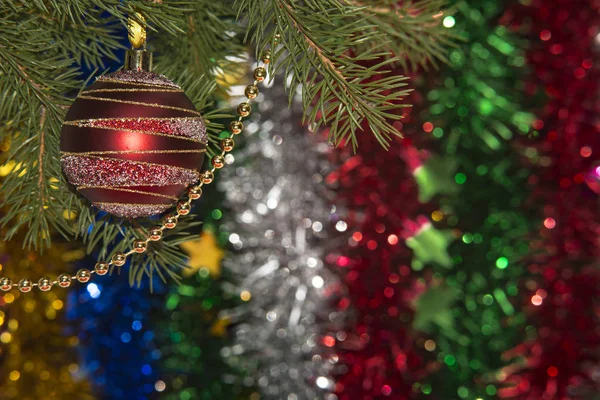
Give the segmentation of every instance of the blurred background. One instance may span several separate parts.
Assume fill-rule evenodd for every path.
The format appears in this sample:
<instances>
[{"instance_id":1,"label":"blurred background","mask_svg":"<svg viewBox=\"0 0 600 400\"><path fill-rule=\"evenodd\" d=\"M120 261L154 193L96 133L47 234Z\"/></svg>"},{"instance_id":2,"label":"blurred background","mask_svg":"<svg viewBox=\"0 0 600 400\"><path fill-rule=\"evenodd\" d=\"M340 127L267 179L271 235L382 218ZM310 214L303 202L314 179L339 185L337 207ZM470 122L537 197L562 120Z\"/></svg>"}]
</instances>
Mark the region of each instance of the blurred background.
<instances>
[{"instance_id":1,"label":"blurred background","mask_svg":"<svg viewBox=\"0 0 600 400\"><path fill-rule=\"evenodd\" d=\"M412 71L410 107L395 125L406 137L394 139L386 152L368 132L358 132L358 150L328 144L327 128L314 132L302 124L302 103L297 94L287 108L286 76L278 76L260 93L245 130L218 177L194 210L203 224L194 231L195 239L182 245L188 257L182 283L143 280L139 287L130 287L127 276L101 276L86 286L25 295L15 291L0 294L0 399L254 400L493 399L597 399L600 391L598 280L600 165L599 99L600 2L593 0L454 1L455 13L443 19L443 25L458 40L438 68ZM27 268L40 277L48 268L71 271L96 262L74 243L55 243L43 255L22 250L18 243L0 242L0 271ZM234 106L243 98L248 71L222 77L234 82L228 93L220 93L220 106ZM9 174L14 166L0 165L0 177ZM109 61L111 70L119 68L123 60Z\"/></svg>"}]
</instances>

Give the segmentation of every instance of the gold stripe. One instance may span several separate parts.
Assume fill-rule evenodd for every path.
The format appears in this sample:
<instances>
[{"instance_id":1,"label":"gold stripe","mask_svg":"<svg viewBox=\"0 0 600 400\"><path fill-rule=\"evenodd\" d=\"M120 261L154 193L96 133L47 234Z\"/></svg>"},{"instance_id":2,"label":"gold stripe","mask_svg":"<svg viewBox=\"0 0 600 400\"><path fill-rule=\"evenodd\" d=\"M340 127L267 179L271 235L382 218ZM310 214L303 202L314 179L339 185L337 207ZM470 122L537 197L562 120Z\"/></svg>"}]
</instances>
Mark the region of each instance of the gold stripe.
<instances>
[{"instance_id":1,"label":"gold stripe","mask_svg":"<svg viewBox=\"0 0 600 400\"><path fill-rule=\"evenodd\" d=\"M152 166L161 167L166 167L173 168L184 171L188 171L192 172L199 178L200 174L197 170L169 165L152 163L148 162L131 160L125 160L118 158L108 157L104 157L91 155L86 157L93 158L102 160L106 160L122 162L128 162L136 164ZM81 153L76 153L71 157L82 157ZM61 156L61 160L65 156Z\"/></svg>"},{"instance_id":2,"label":"gold stripe","mask_svg":"<svg viewBox=\"0 0 600 400\"><path fill-rule=\"evenodd\" d=\"M184 153L205 153L207 149L199 149L197 150L140 150L110 151L101 151L79 152L73 152L61 151L61 155L69 156L72 155L76 156L79 155L84 156L93 155L116 154L161 154Z\"/></svg>"},{"instance_id":3,"label":"gold stripe","mask_svg":"<svg viewBox=\"0 0 600 400\"><path fill-rule=\"evenodd\" d=\"M146 195L158 197L165 198L176 201L180 198L177 197L161 194L150 192L132 189L128 189L120 187L106 186L81 185L83 186L77 186L77 190L86 189L106 189L120 191L128 192ZM144 185L136 185L139 186L146 186Z\"/></svg>"},{"instance_id":4,"label":"gold stripe","mask_svg":"<svg viewBox=\"0 0 600 400\"><path fill-rule=\"evenodd\" d=\"M121 88L107 89L109 88L103 89L97 89L87 90L80 93L81 94L99 93L106 92L159 92L163 93L166 92L183 93L183 90L179 89L173 89L164 87L166 89L147 89L143 88L135 89Z\"/></svg>"},{"instance_id":5,"label":"gold stripe","mask_svg":"<svg viewBox=\"0 0 600 400\"><path fill-rule=\"evenodd\" d=\"M150 107L174 110L185 112L199 116L201 115L198 112L183 108L150 103L146 103L133 101L113 99L107 98L97 97L91 96L79 95L78 98L98 101L119 103L136 105Z\"/></svg>"},{"instance_id":6,"label":"gold stripe","mask_svg":"<svg viewBox=\"0 0 600 400\"><path fill-rule=\"evenodd\" d=\"M99 77L96 81L112 83L129 85L136 86L162 87L169 88L181 88L177 85L165 85L157 83L151 83L135 82L115 79L103 77Z\"/></svg>"},{"instance_id":7,"label":"gold stripe","mask_svg":"<svg viewBox=\"0 0 600 400\"><path fill-rule=\"evenodd\" d=\"M177 139L186 140L201 144L206 145L207 143L200 140L193 139L186 136L178 135L171 135L158 132L137 130L128 129L115 127L99 126L91 126L89 122L84 122L82 123L78 121L90 121L88 120L79 120L75 121L66 121L62 124L67 125L75 126L81 128L94 128L110 130L117 131L121 131L135 133L146 134L155 136L159 136Z\"/></svg>"}]
</instances>

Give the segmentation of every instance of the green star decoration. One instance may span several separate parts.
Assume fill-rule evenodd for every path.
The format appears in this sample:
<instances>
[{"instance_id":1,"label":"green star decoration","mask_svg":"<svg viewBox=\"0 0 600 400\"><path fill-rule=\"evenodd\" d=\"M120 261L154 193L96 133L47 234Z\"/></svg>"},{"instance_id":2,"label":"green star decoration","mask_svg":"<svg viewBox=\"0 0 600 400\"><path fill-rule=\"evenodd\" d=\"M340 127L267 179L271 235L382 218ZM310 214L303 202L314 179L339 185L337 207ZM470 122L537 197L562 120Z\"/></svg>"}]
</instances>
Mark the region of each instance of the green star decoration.
<instances>
[{"instance_id":1,"label":"green star decoration","mask_svg":"<svg viewBox=\"0 0 600 400\"><path fill-rule=\"evenodd\" d=\"M452 313L452 307L455 295L455 290L445 286L432 286L420 296L416 300L414 304L415 312L413 323L414 329L426 332L428 332L436 325L442 329L448 331L452 330L454 326L454 321Z\"/></svg>"},{"instance_id":2,"label":"green star decoration","mask_svg":"<svg viewBox=\"0 0 600 400\"><path fill-rule=\"evenodd\" d=\"M416 181L419 187L419 201L422 203L427 203L437 194L453 194L458 191L458 187L454 179L454 175L457 169L457 161L449 158L445 158L438 156L431 156L423 165L415 169L413 173Z\"/></svg>"},{"instance_id":3,"label":"green star decoration","mask_svg":"<svg viewBox=\"0 0 600 400\"><path fill-rule=\"evenodd\" d=\"M421 270L425 264L433 262L448 268L452 267L452 260L447 250L449 245L454 239L450 230L441 231L429 224L421 229L415 236L406 239L406 245L413 250L413 257L412 266L414 270Z\"/></svg>"}]
</instances>

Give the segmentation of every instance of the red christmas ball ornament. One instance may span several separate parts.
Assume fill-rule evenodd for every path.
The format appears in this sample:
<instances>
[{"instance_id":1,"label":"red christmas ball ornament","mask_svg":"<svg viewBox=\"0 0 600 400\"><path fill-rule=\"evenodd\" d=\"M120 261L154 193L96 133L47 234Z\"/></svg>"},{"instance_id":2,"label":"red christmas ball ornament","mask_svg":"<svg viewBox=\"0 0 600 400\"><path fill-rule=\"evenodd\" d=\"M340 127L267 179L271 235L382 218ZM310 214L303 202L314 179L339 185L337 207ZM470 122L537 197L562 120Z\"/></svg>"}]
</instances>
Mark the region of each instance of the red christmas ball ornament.
<instances>
[{"instance_id":1,"label":"red christmas ball ornament","mask_svg":"<svg viewBox=\"0 0 600 400\"><path fill-rule=\"evenodd\" d=\"M66 116L61 135L61 163L69 182L99 209L121 217L131 218L144 217L160 213L173 206L190 185L197 182L207 143L206 127L204 121L182 89L164 76L141 70L124 70L97 78L96 82L78 96Z\"/></svg>"}]
</instances>

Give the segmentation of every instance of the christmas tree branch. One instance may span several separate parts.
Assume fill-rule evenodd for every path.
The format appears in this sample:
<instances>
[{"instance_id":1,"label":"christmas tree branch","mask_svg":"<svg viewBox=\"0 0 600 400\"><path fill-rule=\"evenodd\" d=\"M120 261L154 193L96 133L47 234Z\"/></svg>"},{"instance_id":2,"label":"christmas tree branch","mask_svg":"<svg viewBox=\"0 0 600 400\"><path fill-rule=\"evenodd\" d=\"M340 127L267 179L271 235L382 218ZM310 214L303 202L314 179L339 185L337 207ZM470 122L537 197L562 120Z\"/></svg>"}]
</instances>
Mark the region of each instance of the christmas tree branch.
<instances>
[{"instance_id":1,"label":"christmas tree branch","mask_svg":"<svg viewBox=\"0 0 600 400\"><path fill-rule=\"evenodd\" d=\"M183 69L190 69L189 72L214 82L215 76L236 67L240 63L232 62L231 58L240 56L244 51L240 39L235 36L241 31L236 21L236 16L231 7L225 2L197 1L188 11L185 18L179 21L178 29L185 34L169 35L161 35L156 39L157 47L163 51L160 59L157 59L157 69L169 76L178 76Z\"/></svg>"},{"instance_id":2,"label":"christmas tree branch","mask_svg":"<svg viewBox=\"0 0 600 400\"><path fill-rule=\"evenodd\" d=\"M345 0L348 4L363 8L363 17L377 30L385 34L382 38L384 47L392 53L399 56L399 61L404 68L414 68L419 67L427 69L430 63L437 67L439 61L447 63L446 51L449 47L453 47L456 39L442 23L444 18L451 15L452 9L447 9L447 0L430 0L399 2L395 0L383 0L366 2L357 0ZM372 43L365 43L366 47L372 46Z\"/></svg>"},{"instance_id":3,"label":"christmas tree branch","mask_svg":"<svg viewBox=\"0 0 600 400\"><path fill-rule=\"evenodd\" d=\"M7 238L11 238L21 227L27 227L23 243L29 247L39 247L42 243L49 245L51 227L66 235L69 230L62 208L70 192L57 189L57 184L62 178L59 161L58 146L60 127L64 110L68 103L64 93L72 90L81 84L69 62L61 57L58 43L47 44L44 35L46 31L36 18L16 19L19 14L9 11L0 14L0 69L0 95L4 100L0 109L0 119L4 122L0 127L0 134L9 142L10 151L5 154L5 166L10 172L3 181L3 198L2 205L6 211L0 222L4 226L11 225L7 232ZM43 64L37 61L42 54L46 60ZM57 75L53 81L46 78L51 74ZM14 33L15 37L9 37L9 33Z\"/></svg>"},{"instance_id":4,"label":"christmas tree branch","mask_svg":"<svg viewBox=\"0 0 600 400\"><path fill-rule=\"evenodd\" d=\"M366 124L384 148L388 146L392 136L400 134L390 121L399 119L399 109L406 106L401 99L409 92L405 88L407 79L391 72L396 64L405 64L407 59L414 65L436 59L445 60L440 54L441 44L448 41L448 36L440 27L440 17L444 14L441 0L410 1L399 7L388 1L381 1L367 8L359 2L329 0L299 3L288 0L267 0L263 1L237 0L236 6L240 15L246 16L248 23L248 37L256 43L260 51L266 48L274 48L271 72L282 69L291 77L290 98L301 84L305 113L305 122L315 129L324 124L330 125L330 139L336 143L351 143L356 147L356 135ZM281 38L281 45L270 41L274 30ZM399 32L390 40L389 31ZM278 22L275 28L270 25L272 21ZM421 51L410 51L418 46ZM397 7L397 13L390 12Z\"/></svg>"},{"instance_id":5,"label":"christmas tree branch","mask_svg":"<svg viewBox=\"0 0 600 400\"><path fill-rule=\"evenodd\" d=\"M83 29L88 29L88 23L102 29L108 15L121 22L122 26L126 26L127 18L138 13L147 21L151 30L166 32L170 34L183 33L179 23L189 10L194 1L166 1L130 0L126 1L116 0L71 0L67 1L59 0L3 0L2 5L3 9L11 10L41 17L45 19L52 18L63 24L69 21Z\"/></svg>"}]
</instances>

